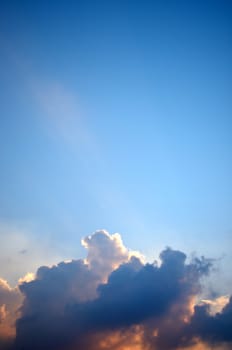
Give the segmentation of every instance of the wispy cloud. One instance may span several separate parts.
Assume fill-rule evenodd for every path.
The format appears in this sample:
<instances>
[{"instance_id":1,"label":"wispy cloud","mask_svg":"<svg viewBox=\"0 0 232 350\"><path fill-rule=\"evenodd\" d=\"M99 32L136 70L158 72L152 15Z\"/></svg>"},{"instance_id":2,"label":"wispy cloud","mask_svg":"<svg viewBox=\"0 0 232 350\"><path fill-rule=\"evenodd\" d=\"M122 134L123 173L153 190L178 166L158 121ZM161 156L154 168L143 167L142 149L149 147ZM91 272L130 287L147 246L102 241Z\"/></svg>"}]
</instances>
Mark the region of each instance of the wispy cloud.
<instances>
[{"instance_id":1,"label":"wispy cloud","mask_svg":"<svg viewBox=\"0 0 232 350\"><path fill-rule=\"evenodd\" d=\"M37 105L40 110L41 118L50 130L54 134L63 140L79 157L86 156L91 157L92 161L98 159L98 149L99 145L91 128L87 120L87 116L81 104L81 102L77 92L65 88L61 82L51 81L45 81L38 79L34 79L30 81L30 89Z\"/></svg>"}]
</instances>

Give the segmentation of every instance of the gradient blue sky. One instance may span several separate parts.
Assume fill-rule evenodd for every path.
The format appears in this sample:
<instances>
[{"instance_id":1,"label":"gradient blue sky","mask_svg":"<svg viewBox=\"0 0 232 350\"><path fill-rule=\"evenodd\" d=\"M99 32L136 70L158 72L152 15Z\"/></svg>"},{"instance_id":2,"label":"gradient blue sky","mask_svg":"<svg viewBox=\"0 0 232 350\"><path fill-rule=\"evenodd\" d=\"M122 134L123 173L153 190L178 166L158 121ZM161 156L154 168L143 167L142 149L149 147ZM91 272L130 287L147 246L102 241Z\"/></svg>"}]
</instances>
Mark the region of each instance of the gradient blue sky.
<instances>
[{"instance_id":1,"label":"gradient blue sky","mask_svg":"<svg viewBox=\"0 0 232 350\"><path fill-rule=\"evenodd\" d=\"M0 114L1 118L0 139L0 226L2 262L9 267L1 272L10 280L20 271L33 269L33 264L80 256L83 252L79 242L82 237L103 227L111 232L120 232L126 245L133 249L139 249L150 259L155 258L161 249L167 245L188 252L193 252L232 261L232 168L231 164L232 144L231 91L232 63L232 4L230 0L160 1L0 1L0 42L1 46L0 65ZM15 272L15 261L19 268Z\"/></svg>"}]
</instances>

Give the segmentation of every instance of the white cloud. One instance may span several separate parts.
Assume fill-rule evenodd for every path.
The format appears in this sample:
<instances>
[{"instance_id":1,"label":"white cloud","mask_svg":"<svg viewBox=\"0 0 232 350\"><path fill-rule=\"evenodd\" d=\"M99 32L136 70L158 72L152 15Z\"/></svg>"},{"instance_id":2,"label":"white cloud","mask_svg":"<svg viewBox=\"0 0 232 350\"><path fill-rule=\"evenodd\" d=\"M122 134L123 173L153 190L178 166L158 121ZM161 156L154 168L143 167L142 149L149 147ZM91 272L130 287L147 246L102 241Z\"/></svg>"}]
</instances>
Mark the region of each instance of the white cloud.
<instances>
[{"instance_id":1,"label":"white cloud","mask_svg":"<svg viewBox=\"0 0 232 350\"><path fill-rule=\"evenodd\" d=\"M138 252L133 251L129 251L124 245L121 237L119 233L116 233L111 235L105 230L99 230L92 235L87 237L82 240L82 244L88 251L87 259L86 260L90 268L105 281L109 274L114 270L121 264L129 261L133 255L143 261L143 256Z\"/></svg>"}]
</instances>

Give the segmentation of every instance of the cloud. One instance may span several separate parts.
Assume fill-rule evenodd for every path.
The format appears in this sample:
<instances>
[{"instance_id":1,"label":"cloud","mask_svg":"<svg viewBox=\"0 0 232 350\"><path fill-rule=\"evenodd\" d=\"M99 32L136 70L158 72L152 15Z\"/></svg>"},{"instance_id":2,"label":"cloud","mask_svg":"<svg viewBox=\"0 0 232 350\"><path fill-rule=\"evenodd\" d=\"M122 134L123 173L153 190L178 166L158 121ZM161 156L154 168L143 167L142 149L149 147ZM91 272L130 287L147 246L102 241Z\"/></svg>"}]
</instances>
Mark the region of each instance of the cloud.
<instances>
[{"instance_id":1,"label":"cloud","mask_svg":"<svg viewBox=\"0 0 232 350\"><path fill-rule=\"evenodd\" d=\"M64 262L51 266L40 266L35 276L25 276L20 282L17 290L12 290L6 282L2 282L2 289L4 293L0 295L0 299L2 303L1 314L3 319L12 304L11 314L16 322L16 335L12 350L35 350L39 349L50 350L73 350L77 349L94 350L105 350L109 349L122 350L159 350L196 350L213 348L218 350L227 349L232 345L231 329L232 323L232 299L220 298L204 300L199 304L199 297L202 292L202 278L210 273L213 261L205 258L195 258L189 261L183 252L167 248L160 253L160 263L145 263L138 252L131 252L125 247L119 234L110 235L107 231L101 230L83 239L82 243L88 251L86 259L73 260ZM22 299L19 315L13 314L19 306L19 294ZM4 344L3 350L8 349Z\"/></svg>"},{"instance_id":2,"label":"cloud","mask_svg":"<svg viewBox=\"0 0 232 350\"><path fill-rule=\"evenodd\" d=\"M129 251L124 245L122 241L121 236L117 233L110 235L106 230L100 230L95 232L92 236L89 236L82 240L82 244L87 250L88 248L87 262L90 268L98 275L104 280L109 276L109 274L123 263L129 261L130 257L135 256L142 260L143 260L143 256L139 252L133 251Z\"/></svg>"},{"instance_id":3,"label":"cloud","mask_svg":"<svg viewBox=\"0 0 232 350\"><path fill-rule=\"evenodd\" d=\"M209 299L205 299L201 300L202 304L204 304L209 305L209 306L208 310L210 314L214 315L221 312L225 306L229 301L229 295L223 296L224 295L217 297L211 300Z\"/></svg>"},{"instance_id":4,"label":"cloud","mask_svg":"<svg viewBox=\"0 0 232 350\"><path fill-rule=\"evenodd\" d=\"M35 279L35 274L33 273L27 273L26 275L20 278L19 277L18 283L19 285L25 282L29 282Z\"/></svg>"},{"instance_id":5,"label":"cloud","mask_svg":"<svg viewBox=\"0 0 232 350\"><path fill-rule=\"evenodd\" d=\"M12 289L6 281L0 278L0 348L7 349L9 345L12 342L15 335L15 327L14 323L16 318L18 314L18 308L22 301L22 296L17 287Z\"/></svg>"}]
</instances>

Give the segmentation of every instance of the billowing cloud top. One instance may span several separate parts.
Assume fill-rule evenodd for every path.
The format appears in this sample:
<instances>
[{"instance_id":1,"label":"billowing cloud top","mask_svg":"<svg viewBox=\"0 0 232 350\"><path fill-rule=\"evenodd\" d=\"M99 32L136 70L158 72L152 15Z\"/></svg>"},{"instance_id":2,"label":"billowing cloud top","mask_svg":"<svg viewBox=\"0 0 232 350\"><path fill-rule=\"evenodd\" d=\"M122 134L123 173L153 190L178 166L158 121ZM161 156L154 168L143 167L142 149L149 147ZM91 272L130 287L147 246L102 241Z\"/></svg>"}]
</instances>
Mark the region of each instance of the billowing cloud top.
<instances>
[{"instance_id":1,"label":"billowing cloud top","mask_svg":"<svg viewBox=\"0 0 232 350\"><path fill-rule=\"evenodd\" d=\"M21 279L17 288L11 289L5 281L0 280L0 349L27 350L73 350L77 349L98 350L113 349L117 350L176 349L206 349L210 347L216 349L228 349L232 347L232 299L223 297L212 300L207 299L199 303L198 298L202 291L201 282L202 277L209 274L213 262L204 258L196 258L187 263L185 253L168 248L159 254L161 263L145 264L139 253L130 251L125 247L119 234L111 235L102 229L83 239L82 243L88 250L87 258L60 263L51 267L42 266L38 269L35 277ZM212 305L216 311L212 312Z\"/></svg>"}]
</instances>

